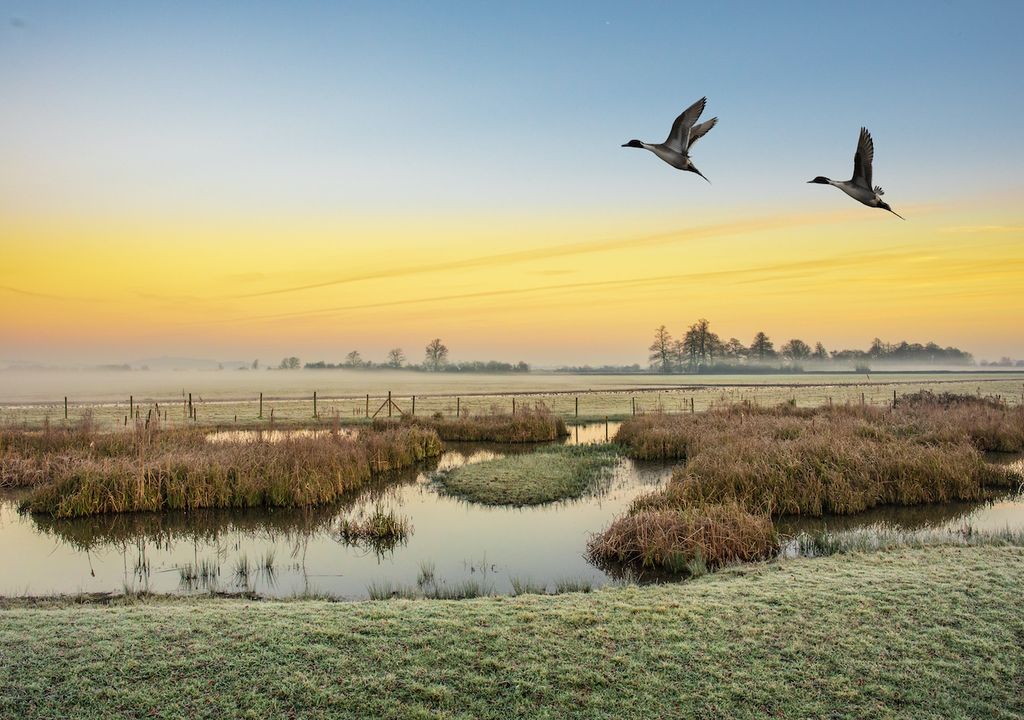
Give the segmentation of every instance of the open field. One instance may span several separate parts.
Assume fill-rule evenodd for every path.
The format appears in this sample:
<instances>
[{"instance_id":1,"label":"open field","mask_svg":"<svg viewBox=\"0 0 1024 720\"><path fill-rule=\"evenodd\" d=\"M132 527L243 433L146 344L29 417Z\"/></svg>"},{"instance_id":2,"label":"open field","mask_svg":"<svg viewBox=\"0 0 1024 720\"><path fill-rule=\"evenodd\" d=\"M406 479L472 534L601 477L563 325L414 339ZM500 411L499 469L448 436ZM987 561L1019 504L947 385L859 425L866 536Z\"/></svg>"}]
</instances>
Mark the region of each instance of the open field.
<instances>
[{"instance_id":1,"label":"open field","mask_svg":"<svg viewBox=\"0 0 1024 720\"><path fill-rule=\"evenodd\" d=\"M306 600L281 603L205 599L118 601L109 606L8 600L0 612L0 716L29 718L180 717L476 717L543 716L578 718L717 717L974 717L1015 718L1024 713L1024 661L1019 650L1024 631L1024 549L1010 547L935 547L805 559L731 569L684 584L606 589L596 593L450 601L391 601L348 604Z\"/></svg>"},{"instance_id":2,"label":"open field","mask_svg":"<svg viewBox=\"0 0 1024 720\"><path fill-rule=\"evenodd\" d=\"M412 414L415 395L415 415L455 417L457 410L477 415L503 413L541 403L569 421L627 417L637 413L662 411L677 413L744 401L771 406L791 399L803 407L849 402L885 406L891 403L894 391L901 395L922 389L999 396L1011 403L1020 403L1024 389L1024 372L877 373L873 374L693 375L574 375L537 372L523 375L446 374L391 371L302 370L298 371L114 372L0 372L0 424L26 424L37 428L45 422L64 423L64 397L68 398L68 420L75 421L90 410L96 422L106 427L124 427L130 411L143 420L157 408L167 424L183 425L308 426L333 422L360 423L379 410L378 418L388 414L383 406L390 391L401 412ZM316 418L313 412L313 392L317 393ZM191 392L194 420L187 401ZM259 395L264 395L261 418Z\"/></svg>"}]
</instances>

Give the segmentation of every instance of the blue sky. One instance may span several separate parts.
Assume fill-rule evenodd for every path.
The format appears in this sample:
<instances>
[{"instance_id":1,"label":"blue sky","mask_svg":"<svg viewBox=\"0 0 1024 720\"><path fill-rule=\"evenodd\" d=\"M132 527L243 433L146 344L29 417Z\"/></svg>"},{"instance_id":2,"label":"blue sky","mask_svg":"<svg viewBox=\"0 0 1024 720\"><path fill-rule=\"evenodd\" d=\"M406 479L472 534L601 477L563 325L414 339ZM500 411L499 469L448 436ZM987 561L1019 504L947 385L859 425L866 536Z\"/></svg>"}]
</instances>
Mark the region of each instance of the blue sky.
<instances>
[{"instance_id":1,"label":"blue sky","mask_svg":"<svg viewBox=\"0 0 1024 720\"><path fill-rule=\"evenodd\" d=\"M876 176L895 206L990 192L1016 192L1024 151L1016 129L1024 108L1019 71L1024 67L1024 3L909 2L865 5L846 3L587 4L513 3L183 3L3 3L6 20L0 36L0 92L17 111L0 117L0 146L20 180L0 180L10 203L65 203L69 209L123 205L128 197L152 209L202 211L216 198L218 210L277 207L282 212L319 212L345 207L414 211L608 211L609 207L660 208L679 201L680 182L649 157L618 146L633 137L660 142L677 112L703 94L721 123L698 147L694 159L715 186L682 185L696 203L721 209L824 201L800 183L818 174L847 178L857 131L865 123L876 137Z\"/></svg>"},{"instance_id":2,"label":"blue sky","mask_svg":"<svg viewBox=\"0 0 1024 720\"><path fill-rule=\"evenodd\" d=\"M864 346L874 337L960 345L982 357L1024 354L1024 339L1012 331L1024 310L1023 144L1018 130L1024 113L1024 2L772 3L357 3L35 2L0 0L0 253L0 331L10 356L31 359L86 352L105 361L179 351L220 357L339 356L354 348L379 358L392 346L417 347L440 333L459 355L548 363L641 361L652 329L665 322L675 331L704 316L725 336L751 337L760 330L837 347ZM621 144L633 138L661 142L681 110L705 94L720 123L694 149L694 160L713 185ZM907 222L857 204L836 189L806 184L815 175L847 179L860 126L870 127L876 146L874 179Z\"/></svg>"}]
</instances>

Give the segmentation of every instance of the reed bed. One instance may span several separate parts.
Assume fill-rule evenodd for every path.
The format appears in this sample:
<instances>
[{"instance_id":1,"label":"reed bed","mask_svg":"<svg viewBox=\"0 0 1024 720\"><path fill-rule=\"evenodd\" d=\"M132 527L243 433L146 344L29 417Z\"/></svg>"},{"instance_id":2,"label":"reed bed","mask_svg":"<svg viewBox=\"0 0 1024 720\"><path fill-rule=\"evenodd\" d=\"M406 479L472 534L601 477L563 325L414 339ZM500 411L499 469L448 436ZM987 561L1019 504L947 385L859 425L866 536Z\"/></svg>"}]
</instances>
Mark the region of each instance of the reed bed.
<instances>
[{"instance_id":1,"label":"reed bed","mask_svg":"<svg viewBox=\"0 0 1024 720\"><path fill-rule=\"evenodd\" d=\"M980 434L971 434L966 417L944 418L943 412L963 413L963 408L949 411L929 407L893 413L857 408L764 412L738 415L734 409L708 412L702 420L689 420L688 461L676 469L668 488L637 500L633 510L697 507L707 504L737 502L749 510L773 516L851 514L882 505L915 505L924 503L977 500L986 497L991 487L1006 487L1020 481L1009 469L988 463L978 448ZM981 418L988 428L1001 428L996 436L1011 439L1012 423L989 416L990 409L981 408Z\"/></svg>"},{"instance_id":2,"label":"reed bed","mask_svg":"<svg viewBox=\"0 0 1024 720\"><path fill-rule=\"evenodd\" d=\"M663 568L680 573L701 564L709 568L717 568L729 563L762 560L772 557L778 551L778 540L771 520L767 515L751 513L736 503L682 509L648 510L627 515L617 520L604 532L594 537L588 547L589 555L596 560Z\"/></svg>"},{"instance_id":3,"label":"reed bed","mask_svg":"<svg viewBox=\"0 0 1024 720\"><path fill-rule=\"evenodd\" d=\"M354 439L335 436L312 438L292 438L279 442L204 443L201 447L178 446L163 439L155 444L142 445L134 454L98 457L88 453L76 454L44 483L34 489L22 506L24 510L51 514L56 517L72 517L121 512L269 506L308 506L330 503L380 476L441 454L441 443L435 432L425 428L405 427L376 432L364 432Z\"/></svg>"},{"instance_id":4,"label":"reed bed","mask_svg":"<svg viewBox=\"0 0 1024 720\"><path fill-rule=\"evenodd\" d=\"M378 505L372 514L363 518L345 518L340 522L339 535L343 542L354 545L367 544L377 549L390 549L400 542L404 542L412 531L412 526L407 518L396 515L392 509L386 512Z\"/></svg>"},{"instance_id":5,"label":"reed bed","mask_svg":"<svg viewBox=\"0 0 1024 720\"><path fill-rule=\"evenodd\" d=\"M631 457L638 459L685 459L698 452L702 445L732 440L736 436L765 430L766 423L779 439L797 435L807 423L860 422L860 434L882 437L903 437L917 440L920 444L936 444L966 441L981 451L1024 452L1024 405L1011 406L991 398L945 394L937 395L924 391L900 397L894 409L850 404L802 409L787 402L773 408L742 403L715 408L699 414L650 414L629 418L623 422L615 438Z\"/></svg>"},{"instance_id":6,"label":"reed bed","mask_svg":"<svg viewBox=\"0 0 1024 720\"><path fill-rule=\"evenodd\" d=\"M628 512L591 543L593 557L687 571L686 563L706 564L710 569L726 562L766 556L778 548L774 533L751 532L755 527L772 528L771 519L791 515L813 516L853 514L884 505L914 505L985 499L997 488L1018 485L1022 478L1011 470L986 462L982 450L1024 450L1024 410L988 399L920 393L888 410L854 405L801 409L788 404L770 409L742 404L715 409L699 415L651 415L625 421L616 439L634 458L685 458L664 489L637 499ZM715 535L716 522L745 530L734 535Z\"/></svg>"},{"instance_id":7,"label":"reed bed","mask_svg":"<svg viewBox=\"0 0 1024 720\"><path fill-rule=\"evenodd\" d=\"M100 432L90 418L87 417L75 425L56 428L47 424L40 431L13 427L0 427L0 488L33 487L66 475L71 469L84 461L136 457L170 452L199 451L206 445L206 432L198 428L161 429L158 422L138 422L126 431Z\"/></svg>"},{"instance_id":8,"label":"reed bed","mask_svg":"<svg viewBox=\"0 0 1024 720\"><path fill-rule=\"evenodd\" d=\"M1007 486L1014 481L1010 471L985 462L980 452L966 442L932 446L901 438L876 439L859 436L841 424L811 428L791 439L777 439L769 435L745 435L720 444L709 444L675 472L667 488L635 501L634 510L693 507L733 501L752 511L774 516L791 515L821 516L828 514L842 515L860 512L882 505L904 505L984 499L992 486Z\"/></svg>"},{"instance_id":9,"label":"reed bed","mask_svg":"<svg viewBox=\"0 0 1024 720\"><path fill-rule=\"evenodd\" d=\"M527 408L512 414L500 414L464 415L460 417L419 417L405 416L397 420L389 419L375 420L374 427L412 426L425 427L434 430L443 441L519 443L546 442L560 439L569 435L564 419L548 411L541 403L533 408Z\"/></svg>"}]
</instances>

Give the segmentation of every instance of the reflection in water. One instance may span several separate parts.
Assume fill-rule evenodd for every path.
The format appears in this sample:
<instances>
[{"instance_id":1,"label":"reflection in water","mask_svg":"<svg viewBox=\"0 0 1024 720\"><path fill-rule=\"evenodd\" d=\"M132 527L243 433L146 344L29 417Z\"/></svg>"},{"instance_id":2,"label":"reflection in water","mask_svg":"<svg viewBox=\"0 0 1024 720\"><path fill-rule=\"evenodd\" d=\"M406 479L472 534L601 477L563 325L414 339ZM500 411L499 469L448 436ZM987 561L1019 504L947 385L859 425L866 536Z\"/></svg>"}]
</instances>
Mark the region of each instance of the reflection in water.
<instances>
[{"instance_id":1,"label":"reflection in water","mask_svg":"<svg viewBox=\"0 0 1024 720\"><path fill-rule=\"evenodd\" d=\"M501 453L490 447L484 447L475 443L471 448L468 443L463 443L461 450L449 450L444 453L437 464L436 471L447 471L470 464L474 464L498 459L511 452Z\"/></svg>"},{"instance_id":2,"label":"reflection in water","mask_svg":"<svg viewBox=\"0 0 1024 720\"><path fill-rule=\"evenodd\" d=\"M603 529L637 497L663 484L671 473L670 466L622 461L615 469L603 493L550 505L515 508L480 506L440 494L432 487L431 472L536 449L521 445L450 444L450 449L435 463L373 483L334 506L117 514L60 520L44 515L20 515L16 510L19 494L0 494L0 595L96 592L120 592L126 588L164 593L247 592L278 598L313 592L348 598L366 597L369 585L414 586L426 565L440 587L476 580L486 568L488 586L497 592L511 593L513 580L553 589L558 581L573 578L598 586L621 579L638 579L627 567L594 567L584 556L589 535ZM783 518L779 530L788 537L805 532L879 528L913 530L1024 528L1024 494L1002 494L987 502L876 509L859 515L815 519ZM371 547L347 546L339 537L342 518L371 514L377 507L409 519L414 529L406 543L382 553ZM604 441L604 423L580 427L580 442ZM641 581L661 578L646 574Z\"/></svg>"},{"instance_id":3,"label":"reflection in water","mask_svg":"<svg viewBox=\"0 0 1024 720\"><path fill-rule=\"evenodd\" d=\"M564 440L565 444L574 445L594 444L614 441L616 434L622 423L618 422L603 422L571 426L568 428L570 435Z\"/></svg>"},{"instance_id":4,"label":"reflection in water","mask_svg":"<svg viewBox=\"0 0 1024 720\"><path fill-rule=\"evenodd\" d=\"M236 443L279 442L290 439L303 438L301 439L334 436L349 438L355 438L358 434L358 429L343 427L327 429L303 429L281 430L258 429L254 430L228 430L211 432L206 435L207 442L214 443Z\"/></svg>"},{"instance_id":5,"label":"reflection in water","mask_svg":"<svg viewBox=\"0 0 1024 720\"><path fill-rule=\"evenodd\" d=\"M207 441L212 443L265 442L279 442L287 439L300 438L315 438L334 434L343 437L355 438L358 434L358 428L340 427L335 429L249 430L227 430L208 433L206 437ZM572 445L601 443L613 440L622 422L603 422L569 426L569 435L563 443ZM533 447L528 443L519 445L523 451L529 451Z\"/></svg>"},{"instance_id":6,"label":"reflection in water","mask_svg":"<svg viewBox=\"0 0 1024 720\"><path fill-rule=\"evenodd\" d=\"M611 576L586 562L584 554L589 535L602 529L637 497L665 482L671 470L661 465L619 464L605 493L577 501L530 508L483 507L441 495L432 487L431 472L535 450L537 446L453 443L443 456L432 464L372 484L335 505L305 508L209 509L189 512L116 514L66 520L17 514L15 495L0 496L0 595L93 592L120 592L125 588L165 593L242 592L285 597L303 593L320 593L349 598L366 597L368 586L388 582L414 586L423 563L434 566L438 585L452 586L479 577L486 558L489 585L497 592L510 592L513 577L553 588L560 579L581 578L596 586L609 582ZM377 507L408 519L414 528L406 543L382 552L380 548L345 545L340 534L341 519L372 514ZM596 431L581 427L581 442L605 430L602 422Z\"/></svg>"},{"instance_id":7,"label":"reflection in water","mask_svg":"<svg viewBox=\"0 0 1024 720\"><path fill-rule=\"evenodd\" d=\"M785 517L777 521L776 525L783 539L782 553L787 556L819 553L813 538L826 535L841 546L848 543L853 547L874 547L878 543L889 542L889 538L910 535L905 539L914 542L964 542L977 532L1019 531L1024 529L1024 486L1009 490L1005 489L993 490L986 500L979 502L948 502L906 507L886 506L851 515L819 518ZM1019 454L990 454L987 461L1009 466L1024 477L1024 458Z\"/></svg>"},{"instance_id":8,"label":"reflection in water","mask_svg":"<svg viewBox=\"0 0 1024 720\"><path fill-rule=\"evenodd\" d=\"M883 506L852 515L829 516L822 518L787 516L776 521L777 528L783 536L794 537L802 532L812 534L824 531L837 532L871 529L902 532L925 531L956 531L968 526L976 530L990 531L1024 527L1024 486L1013 489L994 489L985 501L936 503L916 506ZM1014 468L1024 478L1024 458L1019 454L988 454L986 460Z\"/></svg>"}]
</instances>

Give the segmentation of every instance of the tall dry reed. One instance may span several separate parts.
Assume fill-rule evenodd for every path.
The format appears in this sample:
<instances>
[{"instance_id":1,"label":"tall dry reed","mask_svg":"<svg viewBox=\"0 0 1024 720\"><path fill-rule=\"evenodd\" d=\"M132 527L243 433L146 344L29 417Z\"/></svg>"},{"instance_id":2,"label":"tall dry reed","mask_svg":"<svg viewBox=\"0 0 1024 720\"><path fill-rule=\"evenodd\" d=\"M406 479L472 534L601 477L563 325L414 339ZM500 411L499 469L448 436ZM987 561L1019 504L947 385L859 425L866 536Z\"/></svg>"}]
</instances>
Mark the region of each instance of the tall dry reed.
<instances>
[{"instance_id":1,"label":"tall dry reed","mask_svg":"<svg viewBox=\"0 0 1024 720\"><path fill-rule=\"evenodd\" d=\"M787 405L769 409L741 403L695 415L649 415L626 420L616 438L634 458L685 458L664 489L637 499L626 516L617 520L593 543L594 551L603 556L652 564L674 563L672 552L682 557L701 549L673 530L681 523L680 512L691 525L701 513L721 513L724 506L765 518L793 515L851 514L879 506L977 500L990 496L994 488L1020 484L1020 476L985 461L982 450L1024 450L1024 410L997 402L960 396L917 394L889 409L851 405L803 409Z\"/></svg>"},{"instance_id":2,"label":"tall dry reed","mask_svg":"<svg viewBox=\"0 0 1024 720\"><path fill-rule=\"evenodd\" d=\"M354 438L327 436L312 438L291 438L278 442L241 442L207 443L197 448L161 445L141 450L135 454L101 457L84 455L62 467L51 480L33 490L22 508L32 512L45 512L58 517L73 517L111 512L268 506L299 506L329 503L384 473L406 467L442 453L437 434L425 428L402 428L378 432L367 431Z\"/></svg>"},{"instance_id":3,"label":"tall dry reed","mask_svg":"<svg viewBox=\"0 0 1024 720\"><path fill-rule=\"evenodd\" d=\"M778 542L771 519L765 515L750 513L737 503L730 503L696 508L642 511L619 519L604 532L594 537L588 545L589 556L599 561L613 561L650 567L661 567L675 571L685 571L688 565L695 562L708 568L716 568L728 563L768 559L778 550Z\"/></svg>"},{"instance_id":4,"label":"tall dry reed","mask_svg":"<svg viewBox=\"0 0 1024 720\"><path fill-rule=\"evenodd\" d=\"M406 416L400 419L375 421L375 427L412 426L425 427L434 430L442 440L453 441L519 443L555 441L569 434L564 419L552 413L541 405L534 408L523 409L515 414L466 415L461 417L416 417Z\"/></svg>"}]
</instances>

